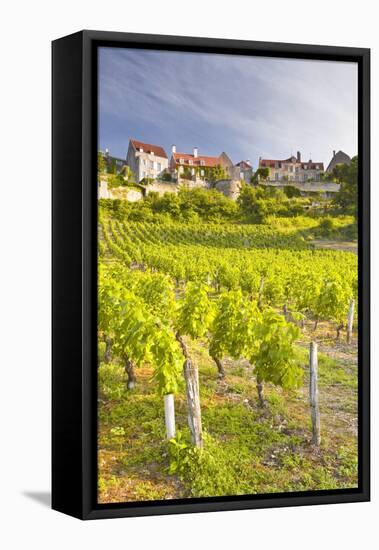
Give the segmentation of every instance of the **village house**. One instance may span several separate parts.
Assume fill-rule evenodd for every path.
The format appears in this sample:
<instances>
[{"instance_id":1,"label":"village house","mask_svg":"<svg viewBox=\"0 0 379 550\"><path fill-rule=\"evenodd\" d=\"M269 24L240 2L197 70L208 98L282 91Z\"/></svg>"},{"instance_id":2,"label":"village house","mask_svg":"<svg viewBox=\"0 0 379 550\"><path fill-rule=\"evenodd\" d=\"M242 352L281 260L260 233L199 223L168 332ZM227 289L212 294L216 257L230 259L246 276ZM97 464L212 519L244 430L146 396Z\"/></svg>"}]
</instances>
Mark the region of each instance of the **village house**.
<instances>
[{"instance_id":1,"label":"village house","mask_svg":"<svg viewBox=\"0 0 379 550\"><path fill-rule=\"evenodd\" d=\"M172 145L172 153L170 163L170 171L174 179L187 178L197 179L205 182L210 176L211 170L220 167L224 169L228 178L233 179L236 173L236 168L228 155L224 152L217 156L211 156L199 155L198 148L194 147L192 154L184 153L177 153L175 145Z\"/></svg>"},{"instance_id":2,"label":"village house","mask_svg":"<svg viewBox=\"0 0 379 550\"><path fill-rule=\"evenodd\" d=\"M144 143L130 138L126 162L133 173L137 183L146 178L157 179L168 169L168 158L164 149L160 146Z\"/></svg>"},{"instance_id":3,"label":"village house","mask_svg":"<svg viewBox=\"0 0 379 550\"><path fill-rule=\"evenodd\" d=\"M241 160L240 162L236 164L236 168L237 166L239 170L239 179L249 183L253 174L253 168L250 162L250 160Z\"/></svg>"},{"instance_id":4,"label":"village house","mask_svg":"<svg viewBox=\"0 0 379 550\"><path fill-rule=\"evenodd\" d=\"M259 162L259 168L269 168L269 173L268 180L274 182L282 182L286 181L291 182L302 182L313 181L317 182L321 180L321 176L324 171L324 166L322 162L314 162L311 160L303 162L299 150L296 157L292 155L290 158L282 160L264 159L260 157Z\"/></svg>"},{"instance_id":5,"label":"village house","mask_svg":"<svg viewBox=\"0 0 379 550\"><path fill-rule=\"evenodd\" d=\"M330 174L333 170L337 164L341 164L350 165L351 161L351 159L347 154L340 150L336 154L336 151L333 151L333 156L326 170L326 173Z\"/></svg>"}]
</instances>

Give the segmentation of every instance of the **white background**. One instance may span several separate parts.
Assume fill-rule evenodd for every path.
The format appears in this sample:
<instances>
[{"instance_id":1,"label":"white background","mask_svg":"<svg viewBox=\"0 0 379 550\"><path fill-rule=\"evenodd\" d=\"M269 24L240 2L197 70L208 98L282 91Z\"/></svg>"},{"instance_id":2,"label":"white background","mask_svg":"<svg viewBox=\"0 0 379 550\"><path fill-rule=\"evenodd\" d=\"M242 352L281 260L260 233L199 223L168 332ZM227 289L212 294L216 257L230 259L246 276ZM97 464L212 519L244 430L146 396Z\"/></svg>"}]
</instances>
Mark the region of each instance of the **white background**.
<instances>
[{"instance_id":1,"label":"white background","mask_svg":"<svg viewBox=\"0 0 379 550\"><path fill-rule=\"evenodd\" d=\"M378 548L379 507L377 498L378 442L376 435L379 401L376 366L373 361L373 469L373 502L367 503L221 513L82 522L50 510L47 504L50 480L50 111L50 41L84 28L123 31L368 47L372 48L372 89L373 107L372 156L373 242L375 247L377 232L378 121L377 116L378 76L378 21L373 0L263 1L192 0L185 2L167 0L119 1L113 0L18 1L2 3L1 14L0 154L1 158L0 205L1 239L1 290L0 461L0 543L4 549L23 548L155 548L282 548L287 549ZM373 336L378 325L378 289L373 287ZM378 276L377 259L373 256L373 284Z\"/></svg>"}]
</instances>

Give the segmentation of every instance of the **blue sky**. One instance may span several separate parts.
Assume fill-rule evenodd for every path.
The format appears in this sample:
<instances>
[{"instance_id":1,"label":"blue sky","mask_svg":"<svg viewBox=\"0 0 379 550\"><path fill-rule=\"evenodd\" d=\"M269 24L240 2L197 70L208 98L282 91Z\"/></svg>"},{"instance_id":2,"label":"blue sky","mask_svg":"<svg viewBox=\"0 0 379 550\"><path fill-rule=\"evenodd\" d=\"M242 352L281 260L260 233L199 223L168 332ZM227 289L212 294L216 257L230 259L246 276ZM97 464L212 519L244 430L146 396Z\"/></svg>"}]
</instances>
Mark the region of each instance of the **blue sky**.
<instances>
[{"instance_id":1,"label":"blue sky","mask_svg":"<svg viewBox=\"0 0 379 550\"><path fill-rule=\"evenodd\" d=\"M342 150L351 156L357 153L357 65L352 63L282 59L113 48L101 48L99 52L99 149L108 148L112 155L125 158L130 137L163 146L170 158L171 144L176 144L178 152L191 152L194 146L199 147L199 154L218 156L224 150L235 163L247 158L257 167L259 157L284 159L300 150L304 159L328 163L334 150Z\"/></svg>"}]
</instances>

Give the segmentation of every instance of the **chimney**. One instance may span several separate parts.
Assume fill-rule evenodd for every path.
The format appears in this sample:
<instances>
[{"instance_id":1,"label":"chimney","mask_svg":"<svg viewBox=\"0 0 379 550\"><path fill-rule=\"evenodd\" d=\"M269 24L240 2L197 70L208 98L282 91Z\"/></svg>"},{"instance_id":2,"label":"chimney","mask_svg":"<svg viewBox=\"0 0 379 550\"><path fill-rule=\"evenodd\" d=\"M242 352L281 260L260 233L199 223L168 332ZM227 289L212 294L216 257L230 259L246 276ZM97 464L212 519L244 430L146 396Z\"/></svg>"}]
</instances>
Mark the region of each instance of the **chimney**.
<instances>
[{"instance_id":1,"label":"chimney","mask_svg":"<svg viewBox=\"0 0 379 550\"><path fill-rule=\"evenodd\" d=\"M172 154L176 153L176 146L174 143L171 148Z\"/></svg>"},{"instance_id":2,"label":"chimney","mask_svg":"<svg viewBox=\"0 0 379 550\"><path fill-rule=\"evenodd\" d=\"M333 159L335 157L336 153L335 149L334 151L333 149Z\"/></svg>"},{"instance_id":3,"label":"chimney","mask_svg":"<svg viewBox=\"0 0 379 550\"><path fill-rule=\"evenodd\" d=\"M198 147L194 147L193 151L193 155L195 159L196 158L198 157Z\"/></svg>"},{"instance_id":4,"label":"chimney","mask_svg":"<svg viewBox=\"0 0 379 550\"><path fill-rule=\"evenodd\" d=\"M297 162L301 162L301 155L300 151L297 151Z\"/></svg>"}]
</instances>

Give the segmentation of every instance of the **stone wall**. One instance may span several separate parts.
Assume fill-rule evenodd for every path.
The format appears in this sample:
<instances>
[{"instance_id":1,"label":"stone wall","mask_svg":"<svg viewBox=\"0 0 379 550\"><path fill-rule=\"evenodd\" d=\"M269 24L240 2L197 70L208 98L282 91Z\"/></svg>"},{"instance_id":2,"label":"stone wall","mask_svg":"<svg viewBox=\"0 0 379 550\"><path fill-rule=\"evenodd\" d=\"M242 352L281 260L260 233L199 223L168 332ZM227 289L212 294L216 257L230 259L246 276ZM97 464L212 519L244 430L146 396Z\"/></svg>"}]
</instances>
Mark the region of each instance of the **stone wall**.
<instances>
[{"instance_id":1,"label":"stone wall","mask_svg":"<svg viewBox=\"0 0 379 550\"><path fill-rule=\"evenodd\" d=\"M215 189L221 192L227 197L233 200L237 200L241 190L241 182L238 180L219 180L215 185Z\"/></svg>"},{"instance_id":2,"label":"stone wall","mask_svg":"<svg viewBox=\"0 0 379 550\"><path fill-rule=\"evenodd\" d=\"M98 183L98 199L116 199L127 200L130 202L135 202L141 200L143 197L143 191L134 188L122 187L115 188L109 189L106 181L103 180Z\"/></svg>"},{"instance_id":3,"label":"stone wall","mask_svg":"<svg viewBox=\"0 0 379 550\"><path fill-rule=\"evenodd\" d=\"M162 196L166 193L173 193L177 194L179 189L179 185L177 183L165 182L158 181L150 184L146 186L146 195L150 194L150 193L154 192L159 194L159 196Z\"/></svg>"}]
</instances>

